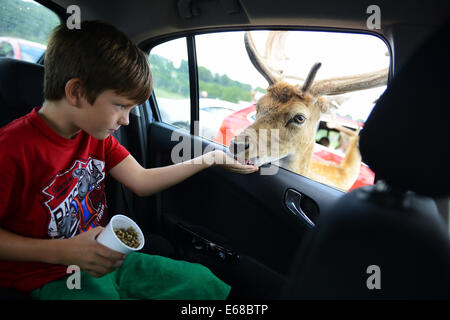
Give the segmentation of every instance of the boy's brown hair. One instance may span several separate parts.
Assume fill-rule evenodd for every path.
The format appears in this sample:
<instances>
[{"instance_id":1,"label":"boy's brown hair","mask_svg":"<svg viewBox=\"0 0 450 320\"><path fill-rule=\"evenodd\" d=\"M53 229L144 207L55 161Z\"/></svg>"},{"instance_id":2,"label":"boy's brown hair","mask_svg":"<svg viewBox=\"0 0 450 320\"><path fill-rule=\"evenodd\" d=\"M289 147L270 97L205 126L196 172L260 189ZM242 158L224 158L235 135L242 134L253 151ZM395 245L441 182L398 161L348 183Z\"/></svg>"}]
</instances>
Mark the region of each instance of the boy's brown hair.
<instances>
[{"instance_id":1,"label":"boy's brown hair","mask_svg":"<svg viewBox=\"0 0 450 320\"><path fill-rule=\"evenodd\" d=\"M143 103L150 96L152 88L152 77L150 67L145 53L136 46L128 37L111 25L97 21L83 21L80 29L69 30L65 24L61 24L53 30L46 50L45 59L44 98L48 100L59 100L65 96L65 84L72 78L80 78L84 96L90 104L94 103L99 94L106 90L113 90L117 93L139 104Z\"/></svg>"}]
</instances>

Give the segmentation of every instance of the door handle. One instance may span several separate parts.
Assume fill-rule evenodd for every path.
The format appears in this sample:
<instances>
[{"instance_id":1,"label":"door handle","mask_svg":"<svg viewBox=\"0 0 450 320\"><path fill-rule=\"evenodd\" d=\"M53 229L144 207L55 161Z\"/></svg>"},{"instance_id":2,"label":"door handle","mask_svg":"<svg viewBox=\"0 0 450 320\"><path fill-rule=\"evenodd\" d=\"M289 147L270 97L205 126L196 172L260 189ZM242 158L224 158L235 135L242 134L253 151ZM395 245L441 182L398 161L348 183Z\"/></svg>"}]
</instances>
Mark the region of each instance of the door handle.
<instances>
[{"instance_id":1,"label":"door handle","mask_svg":"<svg viewBox=\"0 0 450 320\"><path fill-rule=\"evenodd\" d=\"M288 189L285 194L285 204L288 210L302 221L307 227L311 228L316 227L314 223L303 210L301 206L301 202L303 197L301 193L293 189Z\"/></svg>"}]
</instances>

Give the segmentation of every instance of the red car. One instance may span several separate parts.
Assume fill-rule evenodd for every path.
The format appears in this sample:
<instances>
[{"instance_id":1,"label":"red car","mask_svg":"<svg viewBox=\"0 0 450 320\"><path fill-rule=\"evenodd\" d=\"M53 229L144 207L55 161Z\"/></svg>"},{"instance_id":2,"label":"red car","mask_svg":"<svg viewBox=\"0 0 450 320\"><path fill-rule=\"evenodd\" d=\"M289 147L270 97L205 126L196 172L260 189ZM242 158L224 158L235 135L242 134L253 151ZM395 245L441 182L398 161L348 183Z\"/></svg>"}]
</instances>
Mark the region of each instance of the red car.
<instances>
[{"instance_id":1,"label":"red car","mask_svg":"<svg viewBox=\"0 0 450 320\"><path fill-rule=\"evenodd\" d=\"M217 134L213 140L216 142L221 143L227 146L230 144L230 140L237 135L254 122L255 119L256 109L255 105L250 106L235 112L225 118ZM324 137L323 130L325 130L325 136L329 139L330 132L334 132L338 135L338 130L329 129L326 124L332 119L327 115L322 115L318 129L316 138L316 142L313 157L313 159L320 161L338 164L343 160L343 153L333 149L331 143L330 147L322 145L319 142L322 137ZM375 174L363 163L361 163L360 173L357 179L349 191L366 185L372 185L374 182ZM347 118L336 116L334 120L339 123L339 125L355 130L358 126L363 127L363 123L352 120Z\"/></svg>"},{"instance_id":2,"label":"red car","mask_svg":"<svg viewBox=\"0 0 450 320\"><path fill-rule=\"evenodd\" d=\"M32 62L36 62L43 54L45 52L46 46L42 44L18 38L6 37L0 37L0 58L10 58Z\"/></svg>"}]
</instances>

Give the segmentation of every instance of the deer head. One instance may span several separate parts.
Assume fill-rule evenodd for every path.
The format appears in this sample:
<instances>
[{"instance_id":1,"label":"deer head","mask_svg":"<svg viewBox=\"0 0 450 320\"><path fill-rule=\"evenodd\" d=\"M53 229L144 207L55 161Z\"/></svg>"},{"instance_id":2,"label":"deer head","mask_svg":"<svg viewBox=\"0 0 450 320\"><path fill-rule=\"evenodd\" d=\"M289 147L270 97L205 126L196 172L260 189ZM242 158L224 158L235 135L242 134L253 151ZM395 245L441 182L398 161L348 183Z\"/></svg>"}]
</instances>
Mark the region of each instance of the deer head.
<instances>
[{"instance_id":1,"label":"deer head","mask_svg":"<svg viewBox=\"0 0 450 320\"><path fill-rule=\"evenodd\" d=\"M251 163L259 166L266 163L280 161L280 166L303 175L310 176L309 170L315 142L315 136L321 113L326 113L334 101L333 96L353 91L377 87L387 83L387 68L375 72L350 76L313 81L322 63L317 63L313 65L302 85L291 85L283 80L287 78L294 78L270 66L270 60L267 53L268 43L276 44L277 42L271 40L276 32L269 32L269 40L266 44L266 56L261 56L256 49L251 35L247 31L244 38L245 47L252 63L268 82L267 92L256 104L256 121L232 140L229 146L230 151L239 159L246 163Z\"/></svg>"}]
</instances>

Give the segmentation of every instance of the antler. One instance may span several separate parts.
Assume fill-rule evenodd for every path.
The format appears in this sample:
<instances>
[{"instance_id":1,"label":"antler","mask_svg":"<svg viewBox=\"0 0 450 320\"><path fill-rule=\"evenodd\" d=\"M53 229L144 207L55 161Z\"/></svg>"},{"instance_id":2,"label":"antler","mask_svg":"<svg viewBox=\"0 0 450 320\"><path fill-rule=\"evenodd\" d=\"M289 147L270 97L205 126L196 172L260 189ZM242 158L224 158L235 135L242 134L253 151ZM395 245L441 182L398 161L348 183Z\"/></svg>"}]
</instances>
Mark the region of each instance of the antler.
<instances>
[{"instance_id":1,"label":"antler","mask_svg":"<svg viewBox=\"0 0 450 320\"><path fill-rule=\"evenodd\" d=\"M269 85L272 85L280 81L280 75L275 73L272 69L267 66L267 62L263 59L256 49L253 39L249 32L245 32L244 39L245 47L249 57L253 65L264 78L268 81Z\"/></svg>"},{"instance_id":2,"label":"antler","mask_svg":"<svg viewBox=\"0 0 450 320\"><path fill-rule=\"evenodd\" d=\"M310 93L316 96L331 95L337 95L349 92L378 87L386 84L388 76L388 68L372 72L348 76L320 80L314 82L315 76L322 63L314 64L302 86L301 91ZM245 47L251 62L254 66L268 82L270 86L287 78L303 80L303 78L291 75L286 75L283 70L276 69L272 66L275 60L280 58L285 59L284 54L284 47L287 31L270 31L266 41L265 56L261 56L257 50L250 32L246 32L244 36Z\"/></svg>"},{"instance_id":3,"label":"antler","mask_svg":"<svg viewBox=\"0 0 450 320\"><path fill-rule=\"evenodd\" d=\"M334 113L330 113L330 118L331 120L327 122L326 126L331 129L336 129L347 134L347 135L352 136L359 135L359 133L361 128L359 124L357 126L356 131L355 131L337 123L336 116Z\"/></svg>"},{"instance_id":4,"label":"antler","mask_svg":"<svg viewBox=\"0 0 450 320\"><path fill-rule=\"evenodd\" d=\"M311 69L303 85L302 90L304 92L308 91L313 83L318 70L321 66L321 65L320 61L319 63L315 63Z\"/></svg>"},{"instance_id":5,"label":"antler","mask_svg":"<svg viewBox=\"0 0 450 320\"><path fill-rule=\"evenodd\" d=\"M387 84L388 72L388 68L384 69L367 73L321 80L315 82L310 89L310 93L316 96L327 95L336 95L354 91L373 88L381 86Z\"/></svg>"},{"instance_id":6,"label":"antler","mask_svg":"<svg viewBox=\"0 0 450 320\"><path fill-rule=\"evenodd\" d=\"M250 32L245 32L244 39L245 47L249 57L253 65L261 74L268 81L269 85L272 85L283 80L283 79L288 78L304 81L305 80L301 77L293 75L285 74L284 71L274 67L275 62L278 61L288 59L284 53L284 49L287 31L270 31L267 38L265 46L265 54L263 57L257 50Z\"/></svg>"}]
</instances>

